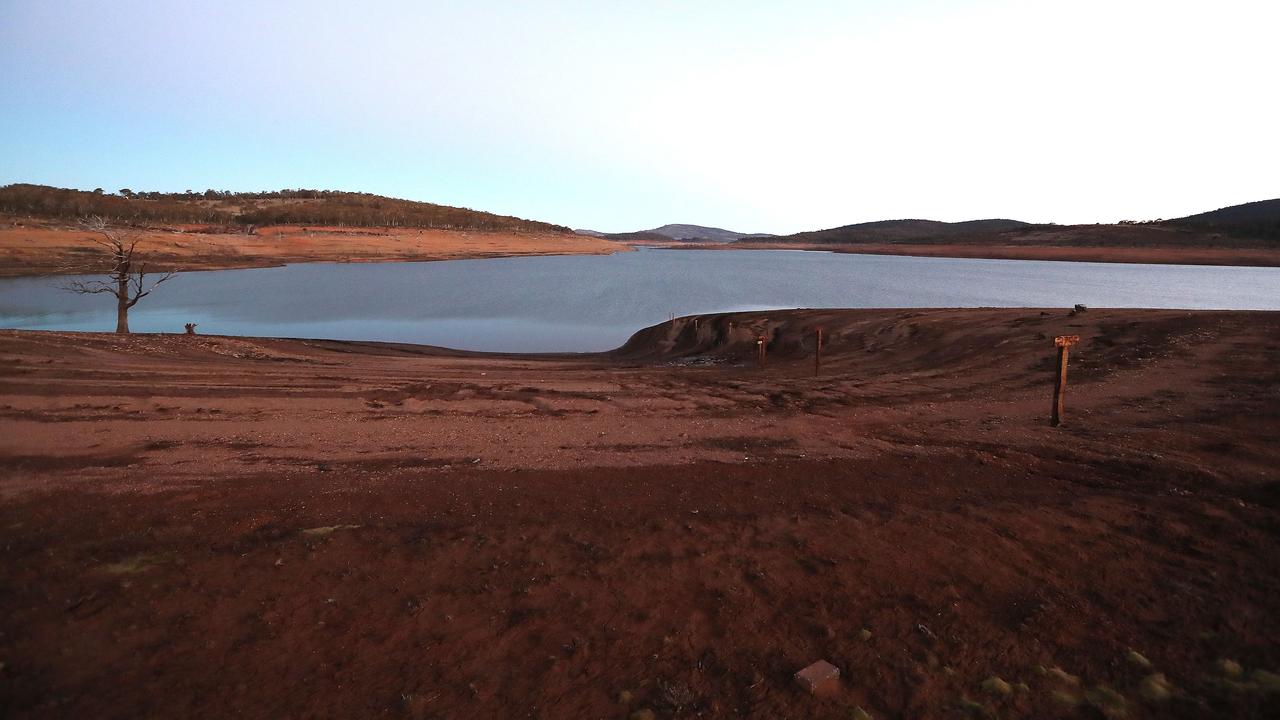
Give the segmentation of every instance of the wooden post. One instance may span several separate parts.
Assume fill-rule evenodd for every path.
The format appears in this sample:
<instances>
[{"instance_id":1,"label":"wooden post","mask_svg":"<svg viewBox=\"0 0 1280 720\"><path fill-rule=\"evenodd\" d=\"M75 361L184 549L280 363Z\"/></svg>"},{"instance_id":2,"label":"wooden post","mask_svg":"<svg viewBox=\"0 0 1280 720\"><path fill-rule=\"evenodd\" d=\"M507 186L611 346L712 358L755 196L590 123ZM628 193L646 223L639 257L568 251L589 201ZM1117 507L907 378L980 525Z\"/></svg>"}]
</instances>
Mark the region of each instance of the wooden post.
<instances>
[{"instance_id":1,"label":"wooden post","mask_svg":"<svg viewBox=\"0 0 1280 720\"><path fill-rule=\"evenodd\" d=\"M1079 341L1079 336L1059 336L1054 339L1058 352L1058 363L1051 416L1051 426L1058 427L1062 421L1064 406L1064 400L1067 378L1068 351L1070 346Z\"/></svg>"},{"instance_id":2,"label":"wooden post","mask_svg":"<svg viewBox=\"0 0 1280 720\"><path fill-rule=\"evenodd\" d=\"M819 327L815 329L815 345L814 368L814 374L816 378L818 376L821 368L821 357L823 341L823 329Z\"/></svg>"},{"instance_id":3,"label":"wooden post","mask_svg":"<svg viewBox=\"0 0 1280 720\"><path fill-rule=\"evenodd\" d=\"M766 338L762 336L757 337L758 359L758 365L761 369L765 366L766 356L766 347L765 342Z\"/></svg>"}]
</instances>

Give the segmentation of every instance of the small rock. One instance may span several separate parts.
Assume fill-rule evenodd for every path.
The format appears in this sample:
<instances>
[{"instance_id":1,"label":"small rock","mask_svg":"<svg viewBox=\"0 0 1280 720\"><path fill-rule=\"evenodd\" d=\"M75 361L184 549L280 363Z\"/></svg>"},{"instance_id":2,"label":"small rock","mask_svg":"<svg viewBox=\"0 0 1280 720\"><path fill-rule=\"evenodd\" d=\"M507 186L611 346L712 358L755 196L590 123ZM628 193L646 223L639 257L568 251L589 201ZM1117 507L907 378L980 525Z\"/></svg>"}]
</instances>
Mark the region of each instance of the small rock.
<instances>
[{"instance_id":1,"label":"small rock","mask_svg":"<svg viewBox=\"0 0 1280 720\"><path fill-rule=\"evenodd\" d=\"M634 711L629 716L629 720L656 720L655 712L647 708Z\"/></svg>"},{"instance_id":2,"label":"small rock","mask_svg":"<svg viewBox=\"0 0 1280 720\"><path fill-rule=\"evenodd\" d=\"M849 716L851 720L873 720L873 716L869 713L859 706L856 706L849 711Z\"/></svg>"},{"instance_id":3,"label":"small rock","mask_svg":"<svg viewBox=\"0 0 1280 720\"><path fill-rule=\"evenodd\" d=\"M865 642L871 639L872 633L868 628L864 628L859 631L858 635L859 639Z\"/></svg>"},{"instance_id":4,"label":"small rock","mask_svg":"<svg viewBox=\"0 0 1280 720\"><path fill-rule=\"evenodd\" d=\"M817 693L826 686L838 681L840 670L825 660L819 660L794 674L795 679L807 690L812 693Z\"/></svg>"},{"instance_id":5,"label":"small rock","mask_svg":"<svg viewBox=\"0 0 1280 720\"><path fill-rule=\"evenodd\" d=\"M629 691L624 690L619 693L618 698L618 704L628 705L632 702L633 698L633 694Z\"/></svg>"}]
</instances>

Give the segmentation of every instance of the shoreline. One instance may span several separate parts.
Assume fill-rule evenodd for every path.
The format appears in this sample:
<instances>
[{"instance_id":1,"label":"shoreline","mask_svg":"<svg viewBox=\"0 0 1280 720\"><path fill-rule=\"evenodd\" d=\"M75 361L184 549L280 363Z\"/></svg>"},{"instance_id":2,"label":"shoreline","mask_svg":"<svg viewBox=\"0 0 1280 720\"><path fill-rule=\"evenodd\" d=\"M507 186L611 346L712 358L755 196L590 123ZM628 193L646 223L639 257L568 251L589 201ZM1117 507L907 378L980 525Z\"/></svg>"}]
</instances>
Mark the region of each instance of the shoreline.
<instances>
[{"instance_id":1,"label":"shoreline","mask_svg":"<svg viewBox=\"0 0 1280 720\"><path fill-rule=\"evenodd\" d=\"M829 252L834 253L965 259L986 259L1139 264L1160 264L1253 267L1280 267L1280 249L1253 248L1107 247L1072 247L1049 245L1023 246L1019 245L919 244L892 243L832 244L751 243L736 242L721 244L675 243L661 246L648 245L665 249L732 250L784 250Z\"/></svg>"},{"instance_id":2,"label":"shoreline","mask_svg":"<svg viewBox=\"0 0 1280 720\"><path fill-rule=\"evenodd\" d=\"M632 250L625 244L567 233L553 233L403 228L349 228L273 226L258 227L252 232L204 232L202 225L139 229L139 251L156 270L198 271L276 267L291 264L319 262L354 263L415 262L533 256L574 255L603 255ZM93 234L70 226L31 222L0 227L0 277L36 277L87 273L102 260L101 248L90 239Z\"/></svg>"},{"instance_id":3,"label":"shoreline","mask_svg":"<svg viewBox=\"0 0 1280 720\"><path fill-rule=\"evenodd\" d=\"M1032 307L979 306L973 307L788 308L691 314L634 329L631 336L616 347L603 350L501 351L480 350L393 340L215 334L198 333L133 331L124 335L107 330L78 330L0 327L0 336L20 337L29 334L53 337L66 336L105 340L124 338L144 338L179 339L183 341L206 340L299 344L312 348L358 355L418 357L450 357L479 359L592 361L607 363L629 356L636 357L634 345L646 335L678 336L696 320L714 324L726 318L761 316L789 317L798 316L830 317L834 316L899 314L905 316L920 314L953 313L962 316L969 313L1035 313L1044 316L1070 315L1070 309L1058 307ZM1228 316L1240 314L1280 315L1280 309L1180 308L1136 308L1091 306L1085 312L1132 315L1173 313L1195 316ZM665 348L660 354L674 356L696 354L694 348L684 347L669 338L660 344ZM743 330L726 336L725 340L734 343L747 343L755 338L754 331ZM647 357L654 353L641 350L638 356Z\"/></svg>"},{"instance_id":4,"label":"shoreline","mask_svg":"<svg viewBox=\"0 0 1280 720\"><path fill-rule=\"evenodd\" d=\"M556 233L400 228L360 228L265 226L249 232L211 232L205 225L143 228L140 248L156 270L201 271L258 268L317 262L356 263L417 262L571 255L602 255L631 251L638 246L667 249L744 250L763 249L919 257L1255 267L1280 267L1280 248L1155 245L1147 246L1110 246L1058 244L942 243L880 243L826 244L755 241L719 244L619 242L584 235ZM0 278L55 276L86 273L101 261L100 248L89 239L91 234L77 228L29 218L11 218L0 227Z\"/></svg>"}]
</instances>

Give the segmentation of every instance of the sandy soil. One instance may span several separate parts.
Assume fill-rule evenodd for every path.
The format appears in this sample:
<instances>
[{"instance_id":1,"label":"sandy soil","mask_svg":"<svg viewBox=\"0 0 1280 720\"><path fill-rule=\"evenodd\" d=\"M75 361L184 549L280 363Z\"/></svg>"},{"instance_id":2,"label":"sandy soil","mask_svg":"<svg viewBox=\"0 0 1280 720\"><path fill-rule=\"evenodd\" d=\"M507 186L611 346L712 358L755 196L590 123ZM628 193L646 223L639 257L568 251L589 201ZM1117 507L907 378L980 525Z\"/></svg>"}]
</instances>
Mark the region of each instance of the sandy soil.
<instances>
[{"instance_id":1,"label":"sandy soil","mask_svg":"<svg viewBox=\"0 0 1280 720\"><path fill-rule=\"evenodd\" d=\"M253 232L196 225L177 225L140 231L138 250L156 267L191 270L270 266L300 262L357 262L438 260L529 255L575 254L607 254L631 249L619 243L568 233L528 233L438 230L406 228L352 228L269 226L255 228ZM92 234L72 227L31 219L4 218L0 225L0 276L90 272L104 255L102 249L91 241Z\"/></svg>"},{"instance_id":2,"label":"sandy soil","mask_svg":"<svg viewBox=\"0 0 1280 720\"><path fill-rule=\"evenodd\" d=\"M1275 717L1280 705L1280 323L1280 314L1147 311L928 310L781 312L686 318L642 332L618 353L594 356L483 356L408 346L202 337L0 331L0 713L7 717L652 717L850 718L1057 717ZM1047 426L1054 334L1082 336L1072 359L1066 426ZM842 670L841 682L816 697L797 686L791 675L821 657ZM820 376L813 376L811 329L821 324L830 339ZM767 366L750 363L757 334L769 338Z\"/></svg>"}]
</instances>

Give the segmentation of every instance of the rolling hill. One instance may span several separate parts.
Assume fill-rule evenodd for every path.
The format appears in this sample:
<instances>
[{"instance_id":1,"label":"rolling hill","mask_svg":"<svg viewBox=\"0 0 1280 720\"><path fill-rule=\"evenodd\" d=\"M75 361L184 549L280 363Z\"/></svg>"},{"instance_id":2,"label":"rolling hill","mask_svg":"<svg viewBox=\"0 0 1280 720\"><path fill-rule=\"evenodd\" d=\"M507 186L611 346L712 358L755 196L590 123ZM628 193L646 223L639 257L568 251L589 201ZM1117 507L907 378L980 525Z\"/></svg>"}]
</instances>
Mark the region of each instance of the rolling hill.
<instances>
[{"instance_id":1,"label":"rolling hill","mask_svg":"<svg viewBox=\"0 0 1280 720\"><path fill-rule=\"evenodd\" d=\"M580 234L623 242L660 242L664 243L675 241L701 243L726 243L751 239L773 239L774 235L762 233L745 233L712 227L688 224L668 224L654 229L623 233L603 233L591 230L575 230Z\"/></svg>"},{"instance_id":2,"label":"rolling hill","mask_svg":"<svg viewBox=\"0 0 1280 720\"><path fill-rule=\"evenodd\" d=\"M124 188L116 193L76 190L29 184L14 184L0 187L0 213L71 221L91 214L125 223L199 223L215 225L318 225L344 227L389 227L458 230L490 230L571 233L568 227L468 209L361 193L321 190L287 190L260 192L235 192L211 190L181 193L137 192Z\"/></svg>"},{"instance_id":3,"label":"rolling hill","mask_svg":"<svg viewBox=\"0 0 1280 720\"><path fill-rule=\"evenodd\" d=\"M996 233L1033 227L1030 223L1005 219L992 219L957 222L946 222L916 219L903 219L868 222L821 230L804 232L773 238L771 242L828 244L915 242L977 234Z\"/></svg>"},{"instance_id":4,"label":"rolling hill","mask_svg":"<svg viewBox=\"0 0 1280 720\"><path fill-rule=\"evenodd\" d=\"M1273 239L1280 239L1280 199L1271 199L1232 206L1163 222L1167 225L1218 231L1236 236Z\"/></svg>"}]
</instances>

